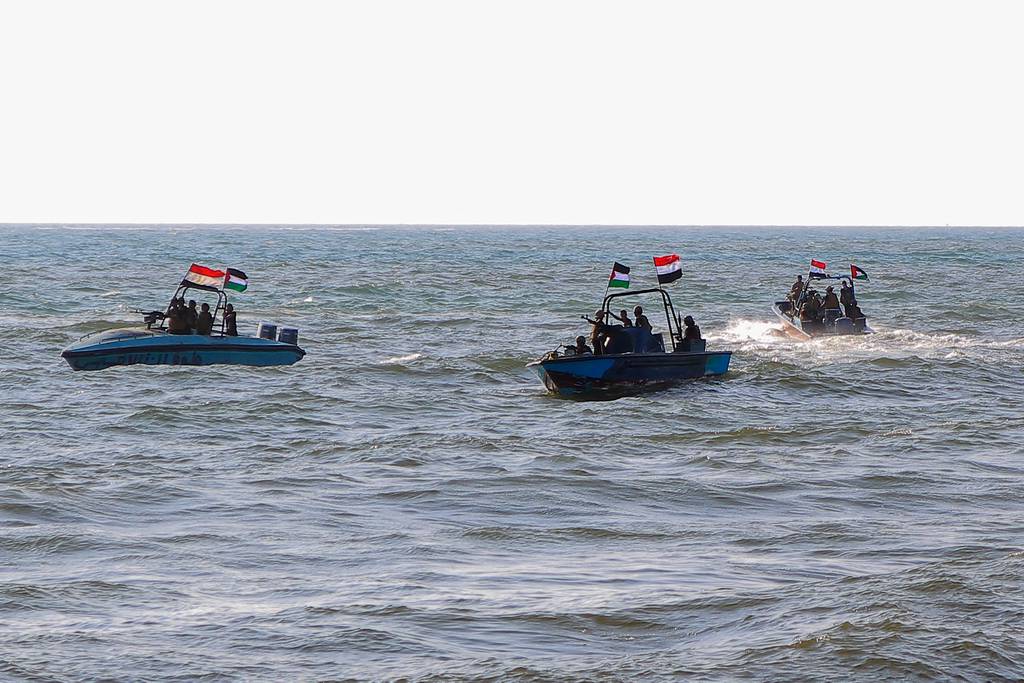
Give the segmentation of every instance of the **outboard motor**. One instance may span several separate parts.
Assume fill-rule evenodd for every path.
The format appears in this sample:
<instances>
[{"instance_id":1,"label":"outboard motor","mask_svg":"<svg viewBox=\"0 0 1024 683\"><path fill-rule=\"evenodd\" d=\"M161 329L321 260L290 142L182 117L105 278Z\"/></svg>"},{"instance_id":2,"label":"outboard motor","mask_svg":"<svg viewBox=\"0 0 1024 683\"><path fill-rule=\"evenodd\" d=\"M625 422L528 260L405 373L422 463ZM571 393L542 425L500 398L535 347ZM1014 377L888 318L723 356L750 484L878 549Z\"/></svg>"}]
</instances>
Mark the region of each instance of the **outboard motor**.
<instances>
[{"instance_id":1,"label":"outboard motor","mask_svg":"<svg viewBox=\"0 0 1024 683\"><path fill-rule=\"evenodd\" d=\"M855 332L854 322L849 317L843 317L835 320L835 333L841 335L854 334Z\"/></svg>"},{"instance_id":2,"label":"outboard motor","mask_svg":"<svg viewBox=\"0 0 1024 683\"><path fill-rule=\"evenodd\" d=\"M298 334L299 330L297 328L287 327L281 327L278 334L277 340L282 343L298 346Z\"/></svg>"},{"instance_id":3,"label":"outboard motor","mask_svg":"<svg viewBox=\"0 0 1024 683\"><path fill-rule=\"evenodd\" d=\"M264 339L275 340L277 336L277 324L267 322L265 321L261 321L258 326L258 337Z\"/></svg>"}]
</instances>

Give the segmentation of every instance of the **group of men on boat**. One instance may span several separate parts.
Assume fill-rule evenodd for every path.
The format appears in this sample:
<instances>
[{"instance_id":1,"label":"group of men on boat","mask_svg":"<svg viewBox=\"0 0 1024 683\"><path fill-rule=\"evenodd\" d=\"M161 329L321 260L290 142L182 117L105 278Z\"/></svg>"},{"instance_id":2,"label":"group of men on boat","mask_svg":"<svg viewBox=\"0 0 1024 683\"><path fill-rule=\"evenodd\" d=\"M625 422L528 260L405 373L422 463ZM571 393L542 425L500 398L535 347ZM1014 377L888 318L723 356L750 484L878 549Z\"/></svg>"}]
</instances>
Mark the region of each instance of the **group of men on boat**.
<instances>
[{"instance_id":1,"label":"group of men on boat","mask_svg":"<svg viewBox=\"0 0 1024 683\"><path fill-rule=\"evenodd\" d=\"M172 299L167 311L164 316L169 334L210 336L214 327L214 316L210 311L210 305L204 302L197 311L197 302L191 299L186 306L184 297ZM237 315L232 304L226 304L223 316L223 333L227 336L238 336L237 327Z\"/></svg>"},{"instance_id":2,"label":"group of men on boat","mask_svg":"<svg viewBox=\"0 0 1024 683\"><path fill-rule=\"evenodd\" d=\"M852 320L857 320L865 317L857 302L853 285L845 277L842 281L840 294L836 294L833 286L827 286L824 296L809 287L809 282L805 282L802 275L798 275L787 297L790 303L789 313L791 317L798 315L801 323L822 324L832 321L844 316Z\"/></svg>"},{"instance_id":3,"label":"group of men on boat","mask_svg":"<svg viewBox=\"0 0 1024 683\"><path fill-rule=\"evenodd\" d=\"M622 309L617 315L612 311L596 310L593 319L586 316L580 316L591 324L590 345L587 344L588 338L582 335L576 337L575 344L564 346L565 355L604 355L613 339L626 328L637 328L652 332L652 326L642 307L638 305L633 308L634 319L630 319L627 309ZM689 314L683 320L685 326L682 335L683 341L698 340L702 338L699 328ZM621 324L608 323L609 318L616 320Z\"/></svg>"}]
</instances>

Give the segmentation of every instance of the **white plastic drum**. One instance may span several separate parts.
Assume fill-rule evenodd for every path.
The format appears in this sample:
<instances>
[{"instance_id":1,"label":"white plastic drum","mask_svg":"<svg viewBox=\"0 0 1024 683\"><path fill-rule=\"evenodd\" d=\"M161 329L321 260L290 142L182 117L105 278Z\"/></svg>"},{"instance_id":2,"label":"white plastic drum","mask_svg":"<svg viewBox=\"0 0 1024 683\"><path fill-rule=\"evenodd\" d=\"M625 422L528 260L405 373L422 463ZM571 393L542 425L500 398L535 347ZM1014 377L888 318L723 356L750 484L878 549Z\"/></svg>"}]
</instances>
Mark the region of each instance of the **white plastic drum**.
<instances>
[{"instance_id":1,"label":"white plastic drum","mask_svg":"<svg viewBox=\"0 0 1024 683\"><path fill-rule=\"evenodd\" d=\"M299 330L297 328L287 327L281 327L277 339L280 342L292 345L298 345L298 334Z\"/></svg>"},{"instance_id":2,"label":"white plastic drum","mask_svg":"<svg viewBox=\"0 0 1024 683\"><path fill-rule=\"evenodd\" d=\"M277 324L271 323L265 321L261 321L258 326L258 337L271 340L275 340L277 336Z\"/></svg>"}]
</instances>

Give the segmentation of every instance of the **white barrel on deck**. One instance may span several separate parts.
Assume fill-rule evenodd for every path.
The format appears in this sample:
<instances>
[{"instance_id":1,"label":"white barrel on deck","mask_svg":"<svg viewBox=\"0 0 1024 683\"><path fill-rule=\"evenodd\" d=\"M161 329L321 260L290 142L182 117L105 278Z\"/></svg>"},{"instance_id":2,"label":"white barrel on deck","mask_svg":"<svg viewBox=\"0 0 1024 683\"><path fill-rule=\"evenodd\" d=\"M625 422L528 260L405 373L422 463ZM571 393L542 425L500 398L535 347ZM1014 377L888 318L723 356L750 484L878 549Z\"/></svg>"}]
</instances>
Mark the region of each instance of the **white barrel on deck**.
<instances>
[{"instance_id":1,"label":"white barrel on deck","mask_svg":"<svg viewBox=\"0 0 1024 683\"><path fill-rule=\"evenodd\" d=\"M258 326L258 337L264 339L275 340L277 336L277 325L266 321L261 321Z\"/></svg>"},{"instance_id":2,"label":"white barrel on deck","mask_svg":"<svg viewBox=\"0 0 1024 683\"><path fill-rule=\"evenodd\" d=\"M278 333L277 341L292 345L298 345L298 328L288 327L281 327Z\"/></svg>"}]
</instances>

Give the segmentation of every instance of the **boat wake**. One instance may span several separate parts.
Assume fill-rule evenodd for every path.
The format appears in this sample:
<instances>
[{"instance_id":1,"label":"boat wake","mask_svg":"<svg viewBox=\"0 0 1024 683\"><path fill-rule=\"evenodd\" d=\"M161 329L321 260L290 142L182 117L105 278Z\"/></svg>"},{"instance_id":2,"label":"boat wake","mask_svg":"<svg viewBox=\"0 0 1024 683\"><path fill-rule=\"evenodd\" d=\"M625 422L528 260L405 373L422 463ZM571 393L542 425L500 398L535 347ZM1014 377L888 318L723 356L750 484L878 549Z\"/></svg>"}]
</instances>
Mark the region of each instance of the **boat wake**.
<instances>
[{"instance_id":1,"label":"boat wake","mask_svg":"<svg viewBox=\"0 0 1024 683\"><path fill-rule=\"evenodd\" d=\"M789 340L778 324L755 320L742 319L733 321L719 334L709 334L707 338L725 343L741 343L746 342L769 343L775 343Z\"/></svg>"}]
</instances>

